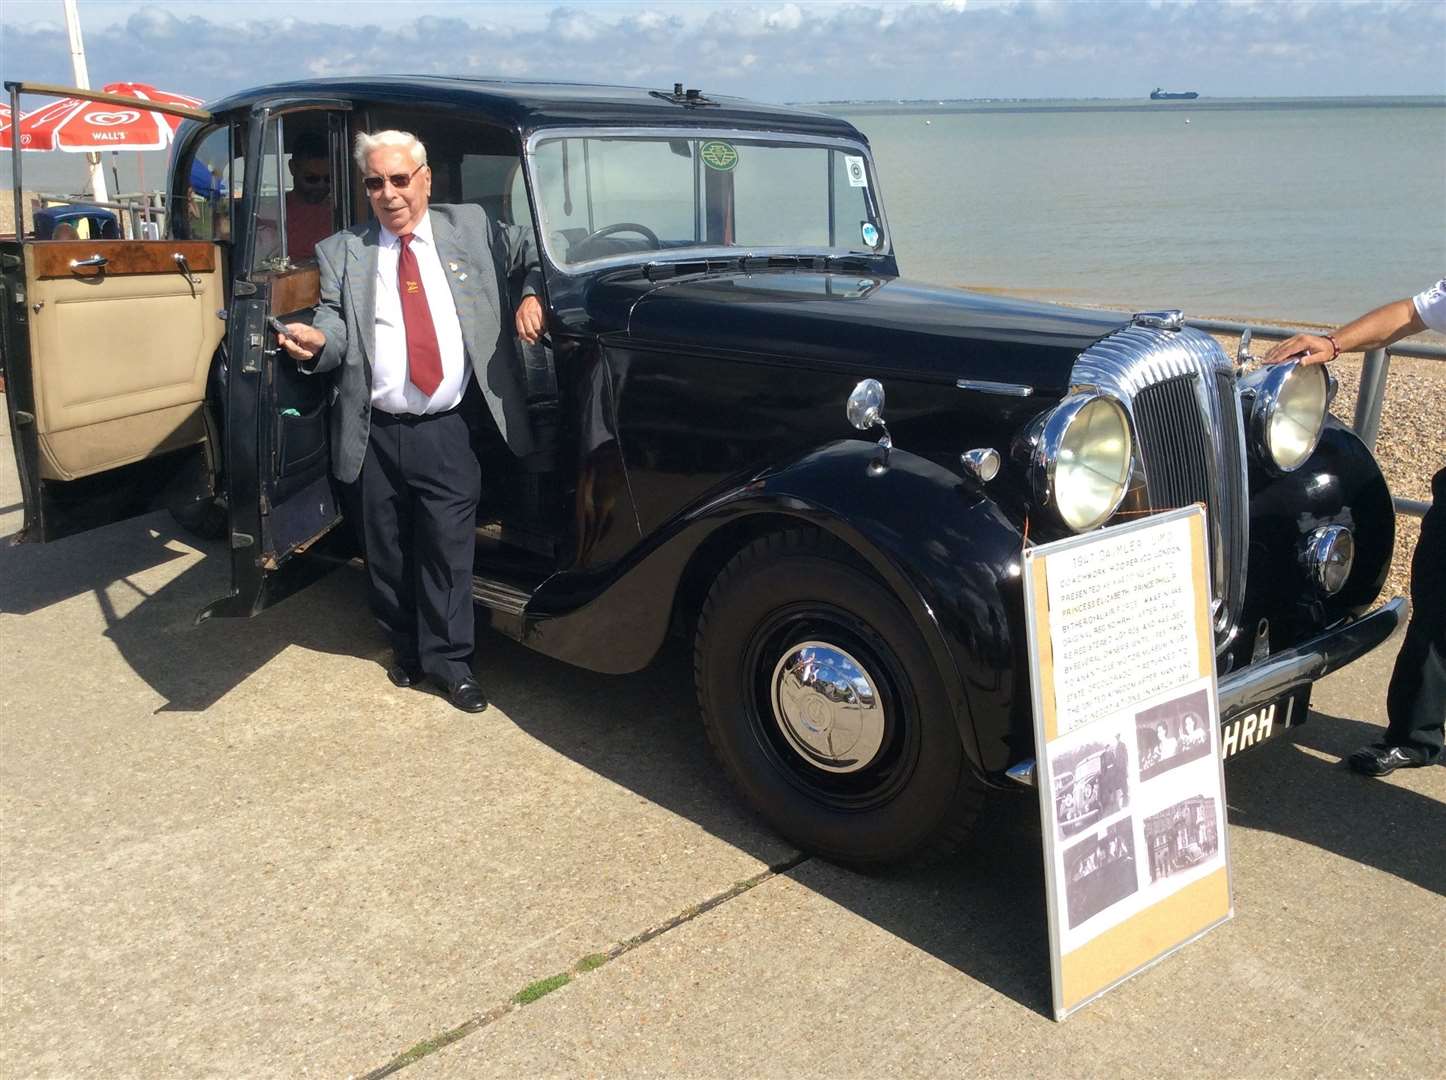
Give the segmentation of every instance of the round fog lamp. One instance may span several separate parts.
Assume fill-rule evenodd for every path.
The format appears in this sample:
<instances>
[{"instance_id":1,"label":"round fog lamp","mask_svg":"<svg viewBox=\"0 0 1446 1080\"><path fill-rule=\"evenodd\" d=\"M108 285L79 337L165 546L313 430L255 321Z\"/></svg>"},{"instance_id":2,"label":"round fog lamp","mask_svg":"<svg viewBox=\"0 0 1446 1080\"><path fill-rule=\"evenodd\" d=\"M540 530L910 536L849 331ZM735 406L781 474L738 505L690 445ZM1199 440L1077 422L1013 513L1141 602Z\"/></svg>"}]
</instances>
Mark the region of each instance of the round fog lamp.
<instances>
[{"instance_id":1,"label":"round fog lamp","mask_svg":"<svg viewBox=\"0 0 1446 1080\"><path fill-rule=\"evenodd\" d=\"M1351 572L1354 556L1354 541L1350 530L1340 525L1333 525L1316 529L1306 539L1302 558L1306 569L1315 585L1326 595L1334 595L1343 588Z\"/></svg>"}]
</instances>

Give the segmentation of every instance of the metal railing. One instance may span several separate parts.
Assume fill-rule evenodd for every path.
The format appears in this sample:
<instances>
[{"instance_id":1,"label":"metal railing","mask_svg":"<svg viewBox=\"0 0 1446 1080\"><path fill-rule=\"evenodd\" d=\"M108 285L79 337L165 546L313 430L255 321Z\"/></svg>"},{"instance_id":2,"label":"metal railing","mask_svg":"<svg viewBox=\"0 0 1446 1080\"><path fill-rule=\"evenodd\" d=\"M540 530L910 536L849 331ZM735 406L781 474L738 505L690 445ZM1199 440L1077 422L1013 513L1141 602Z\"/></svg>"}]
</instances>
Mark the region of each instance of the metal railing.
<instances>
[{"instance_id":1,"label":"metal railing","mask_svg":"<svg viewBox=\"0 0 1446 1080\"><path fill-rule=\"evenodd\" d=\"M1396 355L1441 361L1446 359L1446 347L1429 345L1399 343L1388 348L1365 350L1352 427L1360 438L1374 451L1379 431L1391 356ZM1212 333L1240 334L1249 329L1253 338L1284 340L1302 331L1296 328L1208 319L1187 319L1188 325ZM1392 499L1398 513L1421 517L1430 506L1430 502L1396 497Z\"/></svg>"},{"instance_id":2,"label":"metal railing","mask_svg":"<svg viewBox=\"0 0 1446 1080\"><path fill-rule=\"evenodd\" d=\"M133 195L118 195L112 200L98 202L88 196L38 192L32 195L32 211L50 205L90 205L118 211L122 216L122 226L126 239L142 239L145 235L142 224L155 223L158 236L164 234L166 210L164 204L164 197L159 193L141 193Z\"/></svg>"}]
</instances>

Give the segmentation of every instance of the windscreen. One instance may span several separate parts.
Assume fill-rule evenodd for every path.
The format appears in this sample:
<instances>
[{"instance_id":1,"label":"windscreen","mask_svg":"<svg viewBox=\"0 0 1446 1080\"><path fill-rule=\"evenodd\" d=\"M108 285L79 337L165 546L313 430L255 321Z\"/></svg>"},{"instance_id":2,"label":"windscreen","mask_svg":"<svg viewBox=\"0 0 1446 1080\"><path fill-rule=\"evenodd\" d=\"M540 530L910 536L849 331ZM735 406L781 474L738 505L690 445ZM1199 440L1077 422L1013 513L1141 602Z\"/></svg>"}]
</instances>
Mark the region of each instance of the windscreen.
<instances>
[{"instance_id":1,"label":"windscreen","mask_svg":"<svg viewBox=\"0 0 1446 1080\"><path fill-rule=\"evenodd\" d=\"M541 139L535 146L531 164L548 250L556 264L570 266L637 253L677 252L691 247L874 254L884 251L885 238L869 165L861 147L806 145L770 140L735 138L584 135Z\"/></svg>"}]
</instances>

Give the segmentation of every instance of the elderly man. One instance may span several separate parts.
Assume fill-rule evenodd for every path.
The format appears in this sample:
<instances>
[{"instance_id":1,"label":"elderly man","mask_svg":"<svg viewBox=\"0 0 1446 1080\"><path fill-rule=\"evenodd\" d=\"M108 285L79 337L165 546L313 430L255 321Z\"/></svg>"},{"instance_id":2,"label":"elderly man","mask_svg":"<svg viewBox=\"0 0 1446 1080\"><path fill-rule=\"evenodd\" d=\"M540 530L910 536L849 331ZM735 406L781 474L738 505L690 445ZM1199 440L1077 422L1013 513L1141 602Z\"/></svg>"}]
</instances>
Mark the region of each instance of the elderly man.
<instances>
[{"instance_id":1,"label":"elderly man","mask_svg":"<svg viewBox=\"0 0 1446 1080\"><path fill-rule=\"evenodd\" d=\"M471 445L468 411L475 397L464 398L470 371L501 436L519 456L532 448L523 391L517 380L511 334L504 332L500 315L508 310L506 278L515 268L530 268L514 324L524 341L537 341L543 326L534 246L524 229L492 222L479 206L429 206L431 179L424 146L408 132L385 131L357 137L354 151L375 220L330 236L316 246L321 297L312 326L294 322L280 342L306 372L336 372L337 395L330 409L334 474L343 482L360 481L360 502L372 608L395 653L388 678L402 689L430 676L456 708L473 713L487 708L486 694L469 666L473 647L472 565L481 469Z\"/></svg>"}]
</instances>

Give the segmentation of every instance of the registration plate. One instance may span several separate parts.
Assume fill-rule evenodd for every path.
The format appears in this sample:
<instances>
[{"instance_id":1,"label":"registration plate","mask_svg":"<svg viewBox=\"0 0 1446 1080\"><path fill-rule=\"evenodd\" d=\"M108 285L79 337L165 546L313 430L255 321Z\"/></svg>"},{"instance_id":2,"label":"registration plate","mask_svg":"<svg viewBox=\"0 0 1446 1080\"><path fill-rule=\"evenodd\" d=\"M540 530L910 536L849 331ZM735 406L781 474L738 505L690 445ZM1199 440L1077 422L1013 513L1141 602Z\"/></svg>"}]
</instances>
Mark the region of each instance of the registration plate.
<instances>
[{"instance_id":1,"label":"registration plate","mask_svg":"<svg viewBox=\"0 0 1446 1080\"><path fill-rule=\"evenodd\" d=\"M1308 712L1310 687L1306 686L1289 694L1225 721L1220 728L1222 759L1227 759L1282 733L1288 728L1304 721Z\"/></svg>"}]
</instances>

